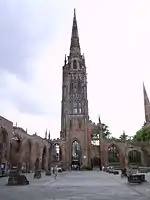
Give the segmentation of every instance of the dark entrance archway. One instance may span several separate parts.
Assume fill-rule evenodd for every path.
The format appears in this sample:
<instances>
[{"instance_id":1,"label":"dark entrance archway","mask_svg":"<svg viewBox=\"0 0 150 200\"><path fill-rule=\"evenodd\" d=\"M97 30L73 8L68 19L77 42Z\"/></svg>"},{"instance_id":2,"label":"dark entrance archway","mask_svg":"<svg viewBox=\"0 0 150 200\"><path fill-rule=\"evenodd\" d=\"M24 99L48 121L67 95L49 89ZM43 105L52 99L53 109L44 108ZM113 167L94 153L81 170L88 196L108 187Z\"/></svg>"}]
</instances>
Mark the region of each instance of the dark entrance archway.
<instances>
[{"instance_id":1,"label":"dark entrance archway","mask_svg":"<svg viewBox=\"0 0 150 200\"><path fill-rule=\"evenodd\" d=\"M81 164L81 147L78 141L76 140L75 139L72 143L72 145L71 152L72 150L71 155L72 155L71 164L71 169L73 170L77 170L78 169L79 171Z\"/></svg>"},{"instance_id":2,"label":"dark entrance archway","mask_svg":"<svg viewBox=\"0 0 150 200\"><path fill-rule=\"evenodd\" d=\"M91 159L91 165L92 169L96 168L101 170L101 161L100 157L95 157Z\"/></svg>"},{"instance_id":3,"label":"dark entrance archway","mask_svg":"<svg viewBox=\"0 0 150 200\"><path fill-rule=\"evenodd\" d=\"M61 161L61 149L59 144L57 142L55 145L54 143L53 150L53 163L57 163Z\"/></svg>"}]
</instances>

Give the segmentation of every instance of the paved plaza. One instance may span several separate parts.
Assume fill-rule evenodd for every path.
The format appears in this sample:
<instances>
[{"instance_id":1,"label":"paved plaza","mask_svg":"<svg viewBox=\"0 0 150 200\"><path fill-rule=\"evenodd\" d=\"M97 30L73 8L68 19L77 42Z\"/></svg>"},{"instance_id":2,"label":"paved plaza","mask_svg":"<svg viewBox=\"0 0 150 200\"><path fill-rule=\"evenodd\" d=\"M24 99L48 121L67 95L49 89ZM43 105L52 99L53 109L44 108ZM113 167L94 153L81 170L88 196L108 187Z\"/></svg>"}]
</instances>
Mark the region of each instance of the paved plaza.
<instances>
[{"instance_id":1,"label":"paved plaza","mask_svg":"<svg viewBox=\"0 0 150 200\"><path fill-rule=\"evenodd\" d=\"M146 175L149 182L138 185L129 185L125 178L120 178L120 175L114 175L98 171L92 171L79 172L73 171L71 172L64 172L58 175L57 179L55 181L53 176L47 177L43 175L42 179L37 180L33 178L33 174L28 175L30 181L30 185L26 186L6 186L7 178L0 178L0 200L4 199L5 200L49 200L53 199L58 200L78 200L106 200L104 199L111 200L150 200L150 174Z\"/></svg>"}]
</instances>

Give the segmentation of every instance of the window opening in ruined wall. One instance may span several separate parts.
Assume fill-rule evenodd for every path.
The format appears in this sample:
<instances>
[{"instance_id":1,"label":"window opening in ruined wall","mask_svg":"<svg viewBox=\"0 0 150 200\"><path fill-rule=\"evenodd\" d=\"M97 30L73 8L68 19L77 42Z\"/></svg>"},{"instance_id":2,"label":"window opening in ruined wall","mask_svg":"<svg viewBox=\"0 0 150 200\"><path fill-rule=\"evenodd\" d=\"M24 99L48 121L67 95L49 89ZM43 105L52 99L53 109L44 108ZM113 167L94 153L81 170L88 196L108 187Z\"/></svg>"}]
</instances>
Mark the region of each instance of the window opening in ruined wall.
<instances>
[{"instance_id":1,"label":"window opening in ruined wall","mask_svg":"<svg viewBox=\"0 0 150 200\"><path fill-rule=\"evenodd\" d=\"M119 163L119 158L120 158L119 154L119 150L118 149L115 145L111 145L110 147L109 145L108 152L108 162L111 163Z\"/></svg>"},{"instance_id":2,"label":"window opening in ruined wall","mask_svg":"<svg viewBox=\"0 0 150 200\"><path fill-rule=\"evenodd\" d=\"M75 59L73 62L73 69L77 69L77 61Z\"/></svg>"},{"instance_id":3,"label":"window opening in ruined wall","mask_svg":"<svg viewBox=\"0 0 150 200\"><path fill-rule=\"evenodd\" d=\"M128 159L130 164L140 164L141 162L141 153L140 152L136 150L131 150L133 151L130 151L128 155Z\"/></svg>"},{"instance_id":4,"label":"window opening in ruined wall","mask_svg":"<svg viewBox=\"0 0 150 200\"><path fill-rule=\"evenodd\" d=\"M79 142L78 142L75 140L72 144L72 160L78 160L79 161L80 160L81 150Z\"/></svg>"}]
</instances>

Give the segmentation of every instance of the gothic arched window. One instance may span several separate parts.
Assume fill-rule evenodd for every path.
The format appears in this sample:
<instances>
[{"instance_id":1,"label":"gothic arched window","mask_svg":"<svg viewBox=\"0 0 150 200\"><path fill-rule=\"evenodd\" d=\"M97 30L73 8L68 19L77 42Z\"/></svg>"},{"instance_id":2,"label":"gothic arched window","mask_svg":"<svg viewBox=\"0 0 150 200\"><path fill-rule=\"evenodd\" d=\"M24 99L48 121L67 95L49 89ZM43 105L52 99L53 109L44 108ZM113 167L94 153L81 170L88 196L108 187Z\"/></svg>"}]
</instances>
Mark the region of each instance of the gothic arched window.
<instances>
[{"instance_id":1,"label":"gothic arched window","mask_svg":"<svg viewBox=\"0 0 150 200\"><path fill-rule=\"evenodd\" d=\"M74 102L73 109L73 113L76 114L77 114L78 110L77 109L77 102Z\"/></svg>"},{"instance_id":2,"label":"gothic arched window","mask_svg":"<svg viewBox=\"0 0 150 200\"><path fill-rule=\"evenodd\" d=\"M72 144L72 160L76 160L80 161L81 154L81 150L79 142L75 140Z\"/></svg>"},{"instance_id":3,"label":"gothic arched window","mask_svg":"<svg viewBox=\"0 0 150 200\"><path fill-rule=\"evenodd\" d=\"M115 145L111 145L110 147L109 145L108 152L108 159L109 163L119 163L120 158L119 154L119 150L118 149Z\"/></svg>"},{"instance_id":4,"label":"gothic arched window","mask_svg":"<svg viewBox=\"0 0 150 200\"><path fill-rule=\"evenodd\" d=\"M136 150L133 150L129 152L128 157L129 163L136 164L142 163L141 162L141 153L140 152Z\"/></svg>"},{"instance_id":5,"label":"gothic arched window","mask_svg":"<svg viewBox=\"0 0 150 200\"><path fill-rule=\"evenodd\" d=\"M77 69L77 61L75 59L73 62L73 69Z\"/></svg>"}]
</instances>

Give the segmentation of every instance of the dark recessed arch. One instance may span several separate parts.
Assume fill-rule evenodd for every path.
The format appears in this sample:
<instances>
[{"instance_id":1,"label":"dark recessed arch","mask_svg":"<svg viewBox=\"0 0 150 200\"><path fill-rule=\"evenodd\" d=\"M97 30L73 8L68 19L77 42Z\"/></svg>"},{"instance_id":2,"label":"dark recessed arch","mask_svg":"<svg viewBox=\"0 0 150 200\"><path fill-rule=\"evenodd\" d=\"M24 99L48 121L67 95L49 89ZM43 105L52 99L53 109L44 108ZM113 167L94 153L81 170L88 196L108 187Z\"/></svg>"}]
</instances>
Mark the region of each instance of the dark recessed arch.
<instances>
[{"instance_id":1,"label":"dark recessed arch","mask_svg":"<svg viewBox=\"0 0 150 200\"><path fill-rule=\"evenodd\" d=\"M137 150L131 150L130 152L129 150L128 156L128 160L129 164L141 164L141 152Z\"/></svg>"}]
</instances>

